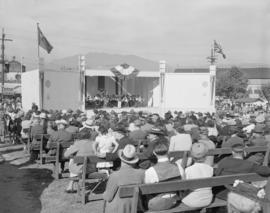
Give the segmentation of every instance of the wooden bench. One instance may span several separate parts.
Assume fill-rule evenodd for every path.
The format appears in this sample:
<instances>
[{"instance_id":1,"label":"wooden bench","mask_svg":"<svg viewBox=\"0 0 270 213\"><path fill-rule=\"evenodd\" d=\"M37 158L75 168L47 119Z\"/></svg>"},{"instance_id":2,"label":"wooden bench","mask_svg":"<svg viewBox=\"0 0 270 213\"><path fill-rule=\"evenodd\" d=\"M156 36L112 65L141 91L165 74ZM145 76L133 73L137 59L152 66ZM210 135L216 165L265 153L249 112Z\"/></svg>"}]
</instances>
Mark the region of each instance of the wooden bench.
<instances>
[{"instance_id":1,"label":"wooden bench","mask_svg":"<svg viewBox=\"0 0 270 213\"><path fill-rule=\"evenodd\" d=\"M190 157L190 151L172 151L174 152L169 152L169 158L172 159L176 160L179 159L183 159L183 163L182 164L183 168L186 168L187 164L187 158ZM228 155L232 153L232 148L228 147L225 148L221 148L213 149L208 151L207 156L217 156ZM248 154L262 152L267 152L267 149L269 149L265 146L253 146L249 147L245 147L244 151Z\"/></svg>"},{"instance_id":2,"label":"wooden bench","mask_svg":"<svg viewBox=\"0 0 270 213\"><path fill-rule=\"evenodd\" d=\"M80 199L83 204L85 204L87 199L90 200L102 200L102 195L92 196L91 190L88 197L86 194L88 193L85 189L85 185L87 181L87 175L91 172L87 170L87 166L90 164L95 164L98 162L105 162L109 160L110 160L111 155L107 153L106 159L102 159L95 156L81 157L78 156L74 158L74 163L83 164L83 170L81 179L79 181L79 191L81 199ZM190 155L190 151L174 151L176 152L171 152L170 151L169 156L173 158L183 158L183 162L182 164L183 168L185 168L187 163L187 159ZM219 149L209 150L208 155L214 155L231 154L231 148L217 148ZM267 150L267 147L257 147L253 146L255 147L248 147L244 150L249 153L263 152ZM92 181L102 181L99 179L92 179Z\"/></svg>"},{"instance_id":3,"label":"wooden bench","mask_svg":"<svg viewBox=\"0 0 270 213\"><path fill-rule=\"evenodd\" d=\"M87 200L101 200L102 198L102 194L97 195L93 195L94 190L103 182L107 180L108 176L104 175L101 174L100 177L91 177L92 173L96 173L94 175L100 176L97 174L97 170L94 172L94 168L91 169L93 170L89 170L89 165L95 165L100 162L104 162L113 161L112 155L108 154L107 153L106 159L100 158L96 156L84 156L86 157L78 156L74 157L74 163L81 164L82 164L82 173L78 180L78 194L80 201L84 204L85 204ZM91 190L86 190L86 185L87 181L89 183L96 183L96 186Z\"/></svg>"},{"instance_id":4,"label":"wooden bench","mask_svg":"<svg viewBox=\"0 0 270 213\"><path fill-rule=\"evenodd\" d=\"M146 184L125 186L121 186L119 190L119 194L120 198L132 198L132 213L137 213L138 207L138 202L141 196L170 192L174 192L184 190L194 190L199 188L210 187L225 186L231 184L233 184L235 180L242 180L246 182L260 181L268 179L255 174L252 173L248 174L242 174L221 176L208 178L196 179L184 180L165 182L158 183L152 184ZM200 208L189 208L187 205L180 204L174 208L168 210L162 211L145 211L148 213L166 213L181 212L197 210ZM227 205L226 201L216 198L214 198L213 202L208 206L201 209L201 212L205 212L208 208L222 207Z\"/></svg>"},{"instance_id":5,"label":"wooden bench","mask_svg":"<svg viewBox=\"0 0 270 213\"><path fill-rule=\"evenodd\" d=\"M55 150L55 155L51 155L47 154L43 156L45 163L53 163L54 165L54 173L55 179L59 179L61 177L60 168L60 162L65 162L70 160L68 158L64 158L62 155L63 150L70 147L73 143L73 141L71 142L66 142L59 144L61 143L50 143L47 148L50 150Z\"/></svg>"}]
</instances>

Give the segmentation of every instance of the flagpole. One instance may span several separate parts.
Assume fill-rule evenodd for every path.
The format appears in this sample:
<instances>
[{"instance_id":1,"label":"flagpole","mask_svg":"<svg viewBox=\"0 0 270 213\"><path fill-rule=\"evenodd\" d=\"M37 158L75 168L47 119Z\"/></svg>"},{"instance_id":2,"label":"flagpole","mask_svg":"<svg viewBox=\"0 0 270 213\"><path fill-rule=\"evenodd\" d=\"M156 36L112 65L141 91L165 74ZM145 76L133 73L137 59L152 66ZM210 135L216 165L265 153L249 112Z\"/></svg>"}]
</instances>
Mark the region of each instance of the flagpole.
<instances>
[{"instance_id":1,"label":"flagpole","mask_svg":"<svg viewBox=\"0 0 270 213\"><path fill-rule=\"evenodd\" d=\"M40 38L38 37L40 36L39 33L40 33L39 30L39 24L37 21L37 47L38 63L38 70L40 78L40 84L39 91L40 97L39 104L41 109L43 109L43 75L40 69L40 50L39 45L40 47L39 42Z\"/></svg>"},{"instance_id":2,"label":"flagpole","mask_svg":"<svg viewBox=\"0 0 270 213\"><path fill-rule=\"evenodd\" d=\"M39 60L40 56L39 43L39 24L37 21L37 46L38 60L38 69L39 67Z\"/></svg>"}]
</instances>

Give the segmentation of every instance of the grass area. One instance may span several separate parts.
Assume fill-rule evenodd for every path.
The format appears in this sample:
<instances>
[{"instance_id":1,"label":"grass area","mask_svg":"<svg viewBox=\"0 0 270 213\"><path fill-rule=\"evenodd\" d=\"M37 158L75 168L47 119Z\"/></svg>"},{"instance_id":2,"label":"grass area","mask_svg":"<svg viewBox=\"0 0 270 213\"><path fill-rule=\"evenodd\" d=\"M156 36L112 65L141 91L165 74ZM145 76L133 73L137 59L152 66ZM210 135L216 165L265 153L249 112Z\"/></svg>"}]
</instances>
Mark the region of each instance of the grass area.
<instances>
[{"instance_id":1,"label":"grass area","mask_svg":"<svg viewBox=\"0 0 270 213\"><path fill-rule=\"evenodd\" d=\"M49 184L47 188L45 188L41 194L40 198L42 208L40 213L90 213L88 212L95 213L102 213L103 201L93 201L89 202L85 205L81 204L77 194L68 194L64 192L69 180L68 178L64 178L59 180L54 180ZM53 164L38 165L40 164L29 164L27 163L29 156L23 151L10 152L12 153L3 154L3 156L9 163L20 167L20 169L27 169L31 168L36 169L48 169L53 170Z\"/></svg>"}]
</instances>

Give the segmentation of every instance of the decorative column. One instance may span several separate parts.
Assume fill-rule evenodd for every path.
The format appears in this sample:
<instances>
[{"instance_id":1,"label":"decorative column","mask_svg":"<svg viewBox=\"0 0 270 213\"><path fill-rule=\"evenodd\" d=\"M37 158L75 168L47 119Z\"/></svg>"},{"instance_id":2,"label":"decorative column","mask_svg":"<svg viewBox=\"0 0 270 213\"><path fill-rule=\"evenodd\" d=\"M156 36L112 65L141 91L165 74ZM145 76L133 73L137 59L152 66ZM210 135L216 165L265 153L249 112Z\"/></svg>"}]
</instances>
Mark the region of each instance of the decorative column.
<instances>
[{"instance_id":1,"label":"decorative column","mask_svg":"<svg viewBox=\"0 0 270 213\"><path fill-rule=\"evenodd\" d=\"M210 104L214 109L215 107L215 101L216 85L216 65L212 64L209 66L210 76Z\"/></svg>"},{"instance_id":2,"label":"decorative column","mask_svg":"<svg viewBox=\"0 0 270 213\"><path fill-rule=\"evenodd\" d=\"M80 55L79 58L79 76L80 82L79 86L80 84L79 92L80 90L79 95L80 93L79 97L80 105L82 111L86 110L85 109L85 88L86 90L85 85L86 85L85 82L85 74L86 66L85 57L84 55Z\"/></svg>"},{"instance_id":3,"label":"decorative column","mask_svg":"<svg viewBox=\"0 0 270 213\"><path fill-rule=\"evenodd\" d=\"M159 78L160 92L160 108L163 108L165 103L164 91L165 81L166 65L166 61L162 60L159 63L160 79Z\"/></svg>"}]
</instances>

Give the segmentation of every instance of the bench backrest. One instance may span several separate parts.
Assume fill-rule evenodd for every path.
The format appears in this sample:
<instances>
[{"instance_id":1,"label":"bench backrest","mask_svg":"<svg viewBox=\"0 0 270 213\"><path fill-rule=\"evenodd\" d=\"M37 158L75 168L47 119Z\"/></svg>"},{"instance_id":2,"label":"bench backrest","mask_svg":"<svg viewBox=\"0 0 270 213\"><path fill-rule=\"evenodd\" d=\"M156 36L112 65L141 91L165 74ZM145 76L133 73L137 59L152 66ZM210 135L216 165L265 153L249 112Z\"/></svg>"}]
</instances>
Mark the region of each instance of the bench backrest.
<instances>
[{"instance_id":1,"label":"bench backrest","mask_svg":"<svg viewBox=\"0 0 270 213\"><path fill-rule=\"evenodd\" d=\"M250 173L248 174L241 174L221 176L213 177L209 178L195 179L185 180L173 181L163 182L152 184L130 185L125 186L121 186L119 190L119 194L120 198L133 197L135 189L137 186L139 188L140 194L144 195L171 192L183 190L194 190L200 188L209 187L222 186L230 184L233 184L235 180L242 180L246 182L249 182L265 180L268 178L262 177L254 173Z\"/></svg>"},{"instance_id":2,"label":"bench backrest","mask_svg":"<svg viewBox=\"0 0 270 213\"><path fill-rule=\"evenodd\" d=\"M219 155L230 154L232 153L232 149L230 147L226 148L228 147L224 148L220 148L209 150L207 155L210 156ZM253 146L249 147L245 147L245 151L248 153L265 152L267 151L267 147L265 146ZM183 158L185 152L187 152L189 157L190 153L190 151L174 151L169 153L169 157L174 158Z\"/></svg>"}]
</instances>

